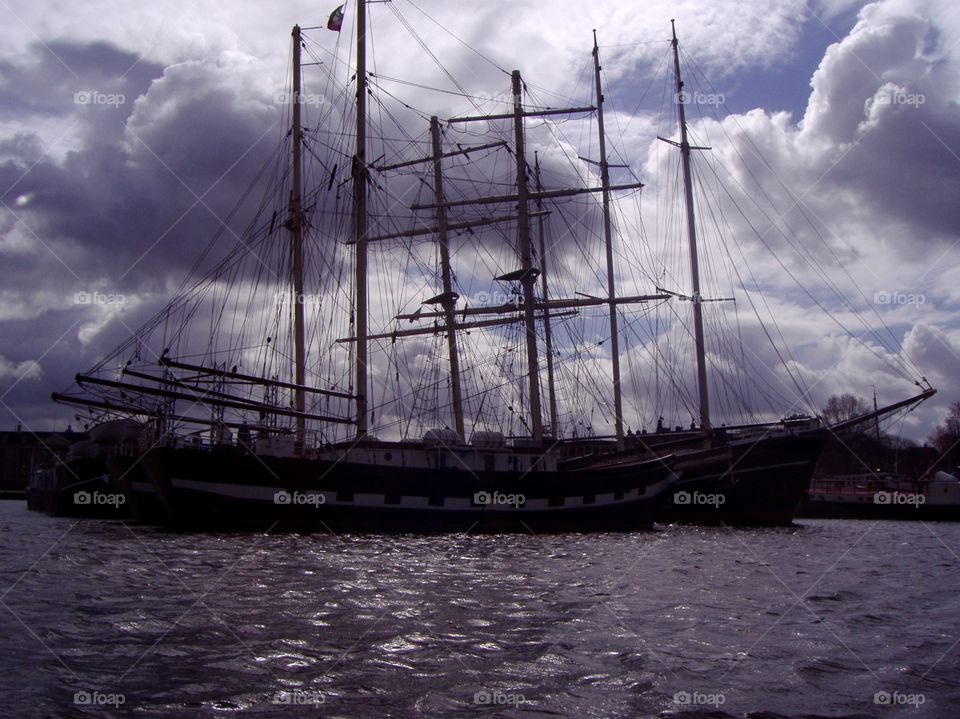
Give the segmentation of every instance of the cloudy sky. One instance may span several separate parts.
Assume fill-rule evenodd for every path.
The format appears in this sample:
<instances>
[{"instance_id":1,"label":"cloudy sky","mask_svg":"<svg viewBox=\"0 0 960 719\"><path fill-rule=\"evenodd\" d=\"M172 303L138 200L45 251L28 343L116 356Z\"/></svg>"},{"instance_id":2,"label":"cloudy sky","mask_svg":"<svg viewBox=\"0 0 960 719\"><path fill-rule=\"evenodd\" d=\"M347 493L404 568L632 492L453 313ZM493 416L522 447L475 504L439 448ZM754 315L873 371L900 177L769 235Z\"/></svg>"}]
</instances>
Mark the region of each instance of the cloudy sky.
<instances>
[{"instance_id":1,"label":"cloudy sky","mask_svg":"<svg viewBox=\"0 0 960 719\"><path fill-rule=\"evenodd\" d=\"M638 102L667 46L670 18L676 18L684 51L725 101L722 120L697 126L746 199L764 189L780 211L761 232L776 249L781 226L797 221L793 236L854 285L844 290L866 301L858 308L884 324L940 394L899 427L905 434L921 440L960 396L960 267L957 262L960 233L960 6L948 0L670 2L495 1L465 5L432 0L394 1L466 87L480 95L504 91L503 77L467 45L506 69L519 68L530 83L573 95L596 27L603 52L609 110L625 133L621 148L639 163L633 170L645 180L656 171L655 126ZM322 25L335 3L178 2L134 3L100 0L85 3L0 1L0 407L1 427L63 428L73 413L48 402L49 393L67 388L74 373L89 368L171 295L210 236L227 222L228 212L282 136L283 108L275 101L286 85L289 27ZM798 369L821 397L848 390L866 397L876 385L881 402L901 399L907 391L877 357L812 309L834 301L811 282L807 294L779 281L780 263L760 260L764 286L787 339L798 347ZM378 73L398 76L413 67L428 81L434 71L382 4L371 11ZM349 9L343 35L314 30L313 39L341 61L348 60ZM98 304L83 301L94 293L109 299Z\"/></svg>"}]
</instances>

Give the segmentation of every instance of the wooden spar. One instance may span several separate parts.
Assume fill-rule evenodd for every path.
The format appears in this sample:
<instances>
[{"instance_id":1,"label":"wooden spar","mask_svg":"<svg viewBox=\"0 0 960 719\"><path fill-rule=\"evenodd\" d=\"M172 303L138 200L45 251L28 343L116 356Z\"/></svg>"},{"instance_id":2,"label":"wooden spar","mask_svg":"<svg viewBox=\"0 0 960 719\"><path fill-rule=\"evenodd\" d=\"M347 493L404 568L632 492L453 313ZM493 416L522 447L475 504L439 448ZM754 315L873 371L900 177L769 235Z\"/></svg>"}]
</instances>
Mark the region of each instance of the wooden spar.
<instances>
[{"instance_id":1,"label":"wooden spar","mask_svg":"<svg viewBox=\"0 0 960 719\"><path fill-rule=\"evenodd\" d=\"M549 310L583 308L610 304L610 299L589 297L580 299L562 299L542 301L534 303L534 310ZM459 316L471 316L487 314L501 314L521 311L518 306L510 304L489 307L466 308L455 312ZM656 295L628 296L614 298L613 303L617 305L626 304L640 304L655 300L668 300L672 297L666 293ZM431 319L445 316L440 312L423 312L410 314L397 315L394 319L403 320Z\"/></svg>"},{"instance_id":2,"label":"wooden spar","mask_svg":"<svg viewBox=\"0 0 960 719\"><path fill-rule=\"evenodd\" d=\"M507 215L494 217L470 220L458 223L449 223L445 226L449 236L450 232L518 220L517 215ZM425 227L384 235L367 237L367 242L377 242L410 237L433 235L438 233L438 226ZM549 214L549 212L530 212L529 217L541 217ZM344 244L354 244L354 240L349 240Z\"/></svg>"},{"instance_id":3,"label":"wooden spar","mask_svg":"<svg viewBox=\"0 0 960 719\"><path fill-rule=\"evenodd\" d=\"M353 162L354 213L355 269L355 330L356 346L355 350L356 372L355 388L356 398L356 425L358 438L366 437L368 430L368 370L367 247L367 220L366 103L367 88L366 67L366 0L357 0L356 149Z\"/></svg>"},{"instance_id":4,"label":"wooden spar","mask_svg":"<svg viewBox=\"0 0 960 719\"><path fill-rule=\"evenodd\" d=\"M435 115L430 118L430 127L433 156L434 191L437 208L436 212L437 238L439 248L442 280L443 308L445 314L450 372L452 405L455 429L461 439L466 438L463 412L460 370L455 317L455 306L457 295L453 292L451 267L448 240L442 176L442 151L439 121Z\"/></svg>"},{"instance_id":5,"label":"wooden spar","mask_svg":"<svg viewBox=\"0 0 960 719\"><path fill-rule=\"evenodd\" d=\"M527 192L526 198L530 200L554 199L604 191L602 187L594 187L592 188L576 188L535 192ZM480 204L493 204L507 202L517 202L520 198L519 193L461 200L447 201L445 207L453 207ZM606 190L613 191L639 189L643 187L643 183L629 183L620 185L610 185ZM435 209L435 204L429 203L427 204L415 204L410 206L411 211Z\"/></svg>"},{"instance_id":6,"label":"wooden spar","mask_svg":"<svg viewBox=\"0 0 960 719\"><path fill-rule=\"evenodd\" d=\"M519 114L521 118L548 116L561 114L584 113L593 112L597 108L592 107L582 107L564 108L530 111L521 110ZM469 116L450 118L447 119L448 124L478 121L487 121L513 119L517 117L517 112L480 116Z\"/></svg>"},{"instance_id":7,"label":"wooden spar","mask_svg":"<svg viewBox=\"0 0 960 719\"><path fill-rule=\"evenodd\" d=\"M439 334L447 328L441 324L436 326L415 328L407 330L397 330L393 332L371 335L368 339L392 339L404 337L434 334ZM516 317L456 324L453 328L457 331L525 322L525 317L520 316ZM563 318L573 316L579 313L572 311L551 315L555 318ZM354 342L356 338L342 338L335 341L338 343L343 344ZM543 320L542 315L534 319Z\"/></svg>"},{"instance_id":8,"label":"wooden spar","mask_svg":"<svg viewBox=\"0 0 960 719\"><path fill-rule=\"evenodd\" d=\"M110 388L129 391L136 394L157 396L177 400L184 400L205 406L231 408L246 411L260 411L282 416L338 423L353 424L352 420L336 417L306 413L301 413L297 411L236 398L232 400L210 398L153 387L114 381L87 375L77 374L75 378L78 385L93 384Z\"/></svg>"},{"instance_id":9,"label":"wooden spar","mask_svg":"<svg viewBox=\"0 0 960 719\"><path fill-rule=\"evenodd\" d=\"M709 433L711 428L701 299L695 215L690 165L690 157L691 147L688 141L683 88L680 70L678 43L673 19L671 20L672 32L672 45L675 79L675 102L677 107L680 136L680 144L689 246L695 343L701 430L705 433Z\"/></svg>"},{"instance_id":10,"label":"wooden spar","mask_svg":"<svg viewBox=\"0 0 960 719\"><path fill-rule=\"evenodd\" d=\"M265 386L272 386L295 390L299 387L291 383L263 378L256 376L181 362L161 357L157 364L161 366L206 374L214 376L243 381ZM307 386L300 386L304 392L346 399L354 399L354 395L347 393L321 389Z\"/></svg>"},{"instance_id":11,"label":"wooden spar","mask_svg":"<svg viewBox=\"0 0 960 719\"><path fill-rule=\"evenodd\" d=\"M121 374L128 376L164 385L176 387L196 393L197 399L205 401L209 399L221 399L234 400L249 403L262 404L257 401L220 391L194 386L189 383L177 378L156 376L126 368L124 368Z\"/></svg>"},{"instance_id":12,"label":"wooden spar","mask_svg":"<svg viewBox=\"0 0 960 719\"><path fill-rule=\"evenodd\" d=\"M135 415L158 416L156 411L151 409L129 405L124 405L112 403L107 400L93 400L57 393L51 393L51 399L56 402L81 407L97 408L115 412L122 412ZM192 417L184 415L165 415L161 415L165 422L172 423L182 422L200 424L206 426L220 425L234 428L247 427L253 430L269 430L276 433L281 432L276 427L226 420L221 422L203 418Z\"/></svg>"},{"instance_id":13,"label":"wooden spar","mask_svg":"<svg viewBox=\"0 0 960 719\"><path fill-rule=\"evenodd\" d=\"M610 211L610 182L606 151L603 109L604 100L601 82L601 70L596 33L594 29L594 44L593 51L598 132L599 136L600 168L602 192L602 202L606 263L608 297L610 301L609 310L609 321L611 337L610 349L611 353L614 405L615 433L618 451L624 450L624 429L620 361L617 305L612 301L616 296L615 287L612 233Z\"/></svg>"},{"instance_id":14,"label":"wooden spar","mask_svg":"<svg viewBox=\"0 0 960 719\"><path fill-rule=\"evenodd\" d=\"M543 427L540 391L539 365L534 308L534 287L535 277L532 271L532 256L530 236L528 208L527 166L525 158L521 76L519 71L512 71L512 87L514 107L513 114L516 159L518 215L518 252L523 274L522 282L527 358L529 381L529 412L531 420L532 439L539 440L543 439Z\"/></svg>"},{"instance_id":15,"label":"wooden spar","mask_svg":"<svg viewBox=\"0 0 960 719\"><path fill-rule=\"evenodd\" d=\"M505 141L500 141L496 142L475 146L466 147L456 151L441 153L440 157L444 159L464 155L469 155L470 153L489 149L508 146ZM416 159L388 165L373 166L373 169L382 172L416 165L434 161L432 154L430 157Z\"/></svg>"},{"instance_id":16,"label":"wooden spar","mask_svg":"<svg viewBox=\"0 0 960 719\"><path fill-rule=\"evenodd\" d=\"M550 436L556 438L558 434L558 418L555 383L552 332L549 309L545 309L543 315L545 353L547 361L547 379L548 403L550 422ZM545 214L542 210L542 200L537 200L538 214L538 241L540 256L541 272L540 279L541 283L542 301L547 304L549 298L547 272L547 261L545 237L545 224L543 218ZM542 191L539 157L535 151L534 177L537 192Z\"/></svg>"},{"instance_id":17,"label":"wooden spar","mask_svg":"<svg viewBox=\"0 0 960 719\"><path fill-rule=\"evenodd\" d=\"M302 183L301 68L301 30L298 24L293 27L292 136L292 171L290 209L291 251L294 333L294 383L297 387L294 391L294 407L299 414L296 418L296 442L298 454L303 452L305 436L305 394L302 388L305 383L306 354L305 347L304 306L303 229Z\"/></svg>"}]
</instances>

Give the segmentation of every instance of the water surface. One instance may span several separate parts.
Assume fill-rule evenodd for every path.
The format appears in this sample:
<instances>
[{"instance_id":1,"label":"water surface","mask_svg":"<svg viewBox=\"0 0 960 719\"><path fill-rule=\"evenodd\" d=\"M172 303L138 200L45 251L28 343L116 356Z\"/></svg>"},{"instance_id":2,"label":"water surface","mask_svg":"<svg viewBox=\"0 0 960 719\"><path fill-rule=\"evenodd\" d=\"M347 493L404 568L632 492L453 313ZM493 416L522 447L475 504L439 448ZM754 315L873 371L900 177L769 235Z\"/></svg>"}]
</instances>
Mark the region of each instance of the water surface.
<instances>
[{"instance_id":1,"label":"water surface","mask_svg":"<svg viewBox=\"0 0 960 719\"><path fill-rule=\"evenodd\" d=\"M0 684L6 716L201 716L444 717L448 716L595 717L698 716L955 717L960 700L960 524L804 520L790 529L665 527L655 532L581 535L441 536L180 534L118 522L53 518L27 512L22 502L0 502Z\"/></svg>"}]
</instances>

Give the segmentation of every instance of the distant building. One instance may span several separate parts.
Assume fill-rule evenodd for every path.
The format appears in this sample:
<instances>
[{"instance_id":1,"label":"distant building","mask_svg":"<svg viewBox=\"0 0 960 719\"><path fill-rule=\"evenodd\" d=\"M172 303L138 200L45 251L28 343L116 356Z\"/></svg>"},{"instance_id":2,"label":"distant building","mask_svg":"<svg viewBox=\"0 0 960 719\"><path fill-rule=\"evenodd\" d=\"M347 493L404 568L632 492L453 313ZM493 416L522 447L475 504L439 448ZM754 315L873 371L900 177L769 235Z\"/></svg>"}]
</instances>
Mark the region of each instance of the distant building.
<instances>
[{"instance_id":1,"label":"distant building","mask_svg":"<svg viewBox=\"0 0 960 719\"><path fill-rule=\"evenodd\" d=\"M19 424L15 431L0 432L0 496L11 493L20 494L24 491L33 470L52 465L59 458L64 459L70 446L75 443L88 439L87 433L73 431L69 428L63 432L35 432L24 430Z\"/></svg>"}]
</instances>

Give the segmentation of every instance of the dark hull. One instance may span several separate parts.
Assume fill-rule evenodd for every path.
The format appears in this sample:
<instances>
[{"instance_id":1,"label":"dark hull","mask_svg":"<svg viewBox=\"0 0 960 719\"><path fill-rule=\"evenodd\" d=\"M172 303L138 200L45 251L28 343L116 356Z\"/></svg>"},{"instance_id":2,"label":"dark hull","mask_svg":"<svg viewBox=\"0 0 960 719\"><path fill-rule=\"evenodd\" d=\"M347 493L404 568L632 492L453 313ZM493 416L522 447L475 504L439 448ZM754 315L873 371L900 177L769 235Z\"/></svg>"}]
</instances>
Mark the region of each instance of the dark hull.
<instances>
[{"instance_id":1,"label":"dark hull","mask_svg":"<svg viewBox=\"0 0 960 719\"><path fill-rule=\"evenodd\" d=\"M254 456L233 448L203 449L153 449L141 461L167 512L161 523L183 529L287 529L327 531L479 532L596 531L642 529L652 526L657 497L668 489L675 478L666 462L657 461L589 470L517 473L375 466L327 460ZM523 504L480 504L475 500L484 492L488 496L524 496ZM322 503L276 502L277 492L300 497L323 495Z\"/></svg>"},{"instance_id":2,"label":"dark hull","mask_svg":"<svg viewBox=\"0 0 960 719\"><path fill-rule=\"evenodd\" d=\"M802 503L798 512L799 518L832 518L878 520L878 519L895 520L951 521L960 521L960 505L929 505L925 504L917 506L911 504L897 505L876 504L871 499L860 502L856 501L829 501L807 498Z\"/></svg>"},{"instance_id":3,"label":"dark hull","mask_svg":"<svg viewBox=\"0 0 960 719\"><path fill-rule=\"evenodd\" d=\"M659 521L715 525L728 524L751 526L789 526L796 516L798 507L806 495L815 466L827 439L826 431L808 431L798 435L769 437L731 442L722 447L696 451L678 456L674 466L679 478L671 491L662 497L657 517Z\"/></svg>"},{"instance_id":4,"label":"dark hull","mask_svg":"<svg viewBox=\"0 0 960 719\"><path fill-rule=\"evenodd\" d=\"M45 471L43 477L34 477L26 491L26 497L28 509L62 517L117 519L129 519L132 515L126 497L109 479L105 460L101 458L91 459L77 459Z\"/></svg>"},{"instance_id":5,"label":"dark hull","mask_svg":"<svg viewBox=\"0 0 960 719\"><path fill-rule=\"evenodd\" d=\"M116 455L109 458L108 465L111 480L124 494L127 498L133 517L140 522L148 524L162 523L169 514L169 510L163 503L147 475L140 456L128 455Z\"/></svg>"}]
</instances>

